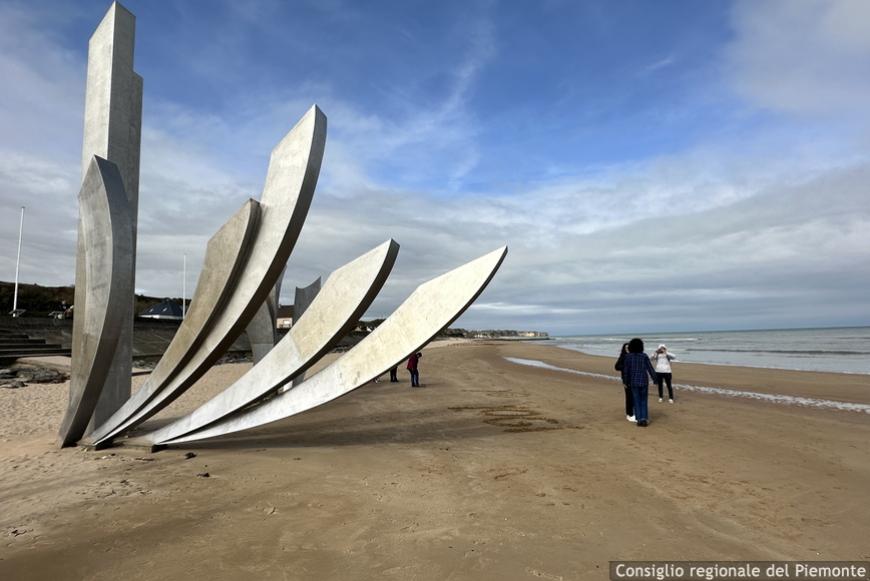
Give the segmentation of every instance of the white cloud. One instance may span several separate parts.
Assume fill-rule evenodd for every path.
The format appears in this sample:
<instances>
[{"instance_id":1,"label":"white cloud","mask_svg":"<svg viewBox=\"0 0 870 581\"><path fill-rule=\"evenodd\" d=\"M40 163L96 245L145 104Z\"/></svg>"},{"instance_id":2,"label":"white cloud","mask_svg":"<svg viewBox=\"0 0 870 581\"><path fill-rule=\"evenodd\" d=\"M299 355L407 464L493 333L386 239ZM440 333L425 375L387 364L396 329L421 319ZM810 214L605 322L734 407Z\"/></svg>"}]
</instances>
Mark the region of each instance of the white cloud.
<instances>
[{"instance_id":1,"label":"white cloud","mask_svg":"<svg viewBox=\"0 0 870 581\"><path fill-rule=\"evenodd\" d=\"M777 325L867 321L870 315L864 296L870 273L858 267L870 259L870 209L867 204L870 173L867 151L828 135L802 141L789 131L759 130L749 139L721 139L672 155L596 168L563 168L555 178L544 175L521 190L497 194L464 191L463 184L474 171L478 160L477 125L468 105L480 72L496 54L494 34L484 18L465 58L454 70L443 101L426 110L364 112L356 102L324 85L301 85L291 92L253 93L226 118L151 96L147 82L142 157L137 288L158 296L180 294L181 255L187 253L191 289L209 237L249 197L258 198L270 150L310 104L308 94L317 94L330 123L327 154L315 201L285 276L284 301L290 299L293 285L303 286L393 236L402 246L395 270L368 316L387 316L419 283L508 242L511 250L500 272L472 310L456 324L470 328L518 327L567 332L615 329ZM84 64L20 14L7 32L0 69L16 90L0 95L0 203L6 223L0 231L0 245L12 251L0 256L0 279L13 277L18 205L29 204L22 279L53 285L73 282ZM751 46L763 51L771 33L763 16L788 7L769 3L756 15L741 6L737 39L728 52L736 79L753 102L787 111L816 112L827 96L786 98L757 71L783 63L781 51L752 56ZM865 50L860 33L831 15L829 25L846 36L827 53L852 55ZM15 49L17 37L39 44L41 51ZM408 186L441 180L443 188ZM787 82L810 83L788 75Z\"/></svg>"},{"instance_id":2,"label":"white cloud","mask_svg":"<svg viewBox=\"0 0 870 581\"><path fill-rule=\"evenodd\" d=\"M79 158L75 148L81 146L82 113L84 106L84 60L60 46L48 27L42 26L57 17L38 13L35 9L16 4L0 3L0 77L3 81L3 88L0 92L0 133L2 140L0 154L30 154L50 152L53 156L65 159Z\"/></svg>"},{"instance_id":3,"label":"white cloud","mask_svg":"<svg viewBox=\"0 0 870 581\"><path fill-rule=\"evenodd\" d=\"M674 64L677 61L673 55L669 55L664 57L650 63L643 68L643 74L649 74L668 67Z\"/></svg>"},{"instance_id":4,"label":"white cloud","mask_svg":"<svg viewBox=\"0 0 870 581\"><path fill-rule=\"evenodd\" d=\"M529 317L539 317L549 315L579 315L590 312L588 309L557 307L551 307L540 305L497 302L490 303L486 302L477 302L468 309L472 311L489 311L499 314L508 314Z\"/></svg>"},{"instance_id":5,"label":"white cloud","mask_svg":"<svg viewBox=\"0 0 870 581\"><path fill-rule=\"evenodd\" d=\"M751 102L765 108L804 115L841 116L845 113L859 116L865 124L869 120L867 103L870 99L870 4L864 0L740 0L734 8L734 38L726 53L726 65L736 90Z\"/></svg>"}]
</instances>

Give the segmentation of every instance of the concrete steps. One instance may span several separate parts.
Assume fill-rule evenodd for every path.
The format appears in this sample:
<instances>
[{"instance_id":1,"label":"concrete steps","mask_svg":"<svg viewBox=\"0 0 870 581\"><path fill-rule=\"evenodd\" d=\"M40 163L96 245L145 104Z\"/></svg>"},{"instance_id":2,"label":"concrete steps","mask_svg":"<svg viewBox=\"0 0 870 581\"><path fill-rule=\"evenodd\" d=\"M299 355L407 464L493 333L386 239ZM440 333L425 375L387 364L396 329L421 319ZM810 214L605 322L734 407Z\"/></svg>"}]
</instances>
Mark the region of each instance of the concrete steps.
<instances>
[{"instance_id":1,"label":"concrete steps","mask_svg":"<svg viewBox=\"0 0 870 581\"><path fill-rule=\"evenodd\" d=\"M0 337L0 348L7 346L12 347L22 345L39 345L47 343L44 339L39 339L21 338L11 339L3 337Z\"/></svg>"},{"instance_id":2,"label":"concrete steps","mask_svg":"<svg viewBox=\"0 0 870 581\"><path fill-rule=\"evenodd\" d=\"M70 349L65 349L59 344L47 343L45 339L30 338L27 334L4 331L0 333L0 360L5 362L12 361L18 358L23 357L58 355L64 355L68 356L72 353Z\"/></svg>"},{"instance_id":3,"label":"concrete steps","mask_svg":"<svg viewBox=\"0 0 870 581\"><path fill-rule=\"evenodd\" d=\"M17 359L20 357L34 357L38 355L64 355L69 356L72 352L68 349L63 349L58 345L41 348L8 349L10 350L0 349L0 359L4 360L11 359Z\"/></svg>"}]
</instances>

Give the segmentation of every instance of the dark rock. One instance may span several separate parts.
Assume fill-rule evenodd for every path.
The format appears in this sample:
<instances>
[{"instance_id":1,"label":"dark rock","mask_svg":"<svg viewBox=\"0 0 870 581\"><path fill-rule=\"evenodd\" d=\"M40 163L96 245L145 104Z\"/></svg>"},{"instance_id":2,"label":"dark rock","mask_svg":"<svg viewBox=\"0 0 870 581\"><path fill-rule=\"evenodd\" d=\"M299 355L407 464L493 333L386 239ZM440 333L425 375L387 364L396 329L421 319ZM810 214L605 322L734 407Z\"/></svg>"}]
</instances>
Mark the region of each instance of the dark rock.
<instances>
[{"instance_id":1,"label":"dark rock","mask_svg":"<svg viewBox=\"0 0 870 581\"><path fill-rule=\"evenodd\" d=\"M191 459L196 457L198 455L192 452L186 452L184 456L186 460L187 459Z\"/></svg>"},{"instance_id":2,"label":"dark rock","mask_svg":"<svg viewBox=\"0 0 870 581\"><path fill-rule=\"evenodd\" d=\"M60 383L68 380L68 375L54 368L48 368L17 365L11 368L0 370L0 382L7 380L14 380L23 383Z\"/></svg>"},{"instance_id":3,"label":"dark rock","mask_svg":"<svg viewBox=\"0 0 870 581\"><path fill-rule=\"evenodd\" d=\"M24 379L21 372L19 372L19 379L26 381L29 383L63 383L68 377L67 375L55 369L47 368L34 368L26 370L29 379Z\"/></svg>"},{"instance_id":4,"label":"dark rock","mask_svg":"<svg viewBox=\"0 0 870 581\"><path fill-rule=\"evenodd\" d=\"M133 367L144 369L152 370L156 367L157 359L134 359L133 362Z\"/></svg>"},{"instance_id":5,"label":"dark rock","mask_svg":"<svg viewBox=\"0 0 870 581\"><path fill-rule=\"evenodd\" d=\"M209 478L210 476L209 472L202 472L197 474L197 477L205 478Z\"/></svg>"}]
</instances>

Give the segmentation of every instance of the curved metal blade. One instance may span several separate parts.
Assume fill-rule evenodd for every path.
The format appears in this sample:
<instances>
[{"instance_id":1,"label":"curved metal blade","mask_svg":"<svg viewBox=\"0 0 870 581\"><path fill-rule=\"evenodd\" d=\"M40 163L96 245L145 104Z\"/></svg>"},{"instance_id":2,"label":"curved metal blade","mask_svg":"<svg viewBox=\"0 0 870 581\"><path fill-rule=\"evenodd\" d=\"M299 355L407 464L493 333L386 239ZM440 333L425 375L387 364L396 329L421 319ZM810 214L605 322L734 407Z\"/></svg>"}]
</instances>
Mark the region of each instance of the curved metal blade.
<instances>
[{"instance_id":1,"label":"curved metal blade","mask_svg":"<svg viewBox=\"0 0 870 581\"><path fill-rule=\"evenodd\" d=\"M74 320L73 349L69 404L59 430L58 443L62 446L72 445L82 437L93 414L107 378L123 324L123 319L129 311L125 307L133 294L132 281L124 272L133 260L133 227L130 207L119 170L115 164L97 156L93 156L82 184L79 196L80 217L79 236L83 238L77 258L76 299L76 316Z\"/></svg>"}]
</instances>

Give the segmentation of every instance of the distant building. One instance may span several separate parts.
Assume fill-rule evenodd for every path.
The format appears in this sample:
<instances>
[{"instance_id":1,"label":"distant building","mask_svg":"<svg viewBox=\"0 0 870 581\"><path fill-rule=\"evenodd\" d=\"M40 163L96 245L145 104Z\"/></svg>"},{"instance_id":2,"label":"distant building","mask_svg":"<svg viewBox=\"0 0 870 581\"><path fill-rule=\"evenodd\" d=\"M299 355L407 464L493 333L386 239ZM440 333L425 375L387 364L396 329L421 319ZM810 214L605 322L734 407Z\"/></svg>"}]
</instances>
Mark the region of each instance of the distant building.
<instances>
[{"instance_id":1,"label":"distant building","mask_svg":"<svg viewBox=\"0 0 870 581\"><path fill-rule=\"evenodd\" d=\"M519 331L518 336L526 338L548 338L548 333L544 332L532 331Z\"/></svg>"},{"instance_id":2,"label":"distant building","mask_svg":"<svg viewBox=\"0 0 870 581\"><path fill-rule=\"evenodd\" d=\"M166 299L152 306L140 313L139 317L149 319L181 321L183 318L182 307L180 303L170 299Z\"/></svg>"},{"instance_id":3,"label":"distant building","mask_svg":"<svg viewBox=\"0 0 870 581\"><path fill-rule=\"evenodd\" d=\"M355 333L362 333L367 334L372 332L376 326L374 326L369 323L363 321L359 321L353 331Z\"/></svg>"},{"instance_id":4,"label":"distant building","mask_svg":"<svg viewBox=\"0 0 870 581\"><path fill-rule=\"evenodd\" d=\"M502 330L484 330L482 331L471 331L467 334L472 338L493 339L549 339L548 332L532 331Z\"/></svg>"}]
</instances>

